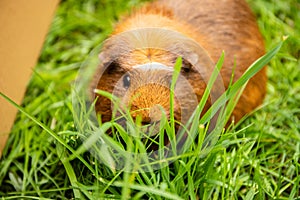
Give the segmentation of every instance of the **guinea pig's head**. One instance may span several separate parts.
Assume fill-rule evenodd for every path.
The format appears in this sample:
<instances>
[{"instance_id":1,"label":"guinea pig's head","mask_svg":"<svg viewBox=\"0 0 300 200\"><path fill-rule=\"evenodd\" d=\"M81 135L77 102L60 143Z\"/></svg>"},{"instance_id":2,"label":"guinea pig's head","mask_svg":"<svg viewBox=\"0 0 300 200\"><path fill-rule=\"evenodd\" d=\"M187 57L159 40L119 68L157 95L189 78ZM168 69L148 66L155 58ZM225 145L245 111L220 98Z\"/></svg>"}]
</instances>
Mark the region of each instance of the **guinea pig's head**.
<instances>
[{"instance_id":1,"label":"guinea pig's head","mask_svg":"<svg viewBox=\"0 0 300 200\"><path fill-rule=\"evenodd\" d=\"M121 36L115 36L106 41L99 56L100 62L98 71L96 72L94 88L106 91L119 98L121 102L119 108L129 110L133 119L140 118L143 125L156 123L160 121L163 115L170 116L170 93L174 94L174 119L184 124L187 121L194 111L202 97L213 69L214 65L207 53L194 41L176 32L153 29L143 29L121 34ZM108 121L112 119L112 115L114 108L114 104L107 98L101 95L95 94L97 100L95 106L97 113L101 115L103 121ZM174 71L174 66L178 57L182 57L182 66L173 91L171 91L171 84ZM204 108L203 113L207 110L215 99L209 98Z\"/></svg>"},{"instance_id":2,"label":"guinea pig's head","mask_svg":"<svg viewBox=\"0 0 300 200\"><path fill-rule=\"evenodd\" d=\"M175 120L179 122L186 121L197 105L198 101L198 96L201 96L205 88L205 84L196 80L196 73L194 74L191 64L184 60L173 91L171 89L172 79L174 72L174 65L178 56L164 50L150 49L137 50L121 56L117 59L105 61L101 68L104 69L98 81L96 88L111 93L120 100L119 109L128 109L133 120L140 118L142 125L155 124L159 127L159 122L164 114L168 119L170 116L170 94L174 93L173 107ZM111 120L114 106L109 99L100 95L96 94L97 99L96 106L96 112L101 114L103 121ZM197 84L192 82L197 81ZM197 85L198 88L193 88ZM197 91L199 95L195 93Z\"/></svg>"}]
</instances>

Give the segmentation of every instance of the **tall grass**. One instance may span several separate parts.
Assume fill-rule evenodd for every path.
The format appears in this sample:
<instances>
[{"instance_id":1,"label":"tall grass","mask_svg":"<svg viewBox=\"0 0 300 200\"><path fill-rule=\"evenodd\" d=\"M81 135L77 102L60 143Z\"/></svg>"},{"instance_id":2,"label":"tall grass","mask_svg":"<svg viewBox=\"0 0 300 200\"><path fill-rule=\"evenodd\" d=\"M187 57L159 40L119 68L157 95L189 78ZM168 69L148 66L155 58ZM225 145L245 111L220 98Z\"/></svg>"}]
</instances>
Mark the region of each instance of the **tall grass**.
<instances>
[{"instance_id":1,"label":"tall grass","mask_svg":"<svg viewBox=\"0 0 300 200\"><path fill-rule=\"evenodd\" d=\"M80 137L86 137L74 124L72 100L70 82L74 81L82 60L86 59L91 49L103 40L112 29L111 22L115 21L116 17L138 1L121 1L117 4L113 1L80 1L68 0L61 3L34 74L30 83L22 106L15 105L20 111L0 163L0 195L5 199L58 199L82 198L91 199L248 199L299 199L299 170L300 134L299 119L300 83L299 54L300 50L299 31L299 2L291 0L285 1L249 1L257 15L260 28L265 38L269 54L273 57L282 43L276 46L284 34L290 36L278 54L269 64L268 94L265 103L260 110L233 129L218 134L218 139L213 147L205 154L201 145L192 144L185 149L185 153L173 157L170 165L163 164L159 170L153 170L151 163L143 162L143 167L139 169L139 163L133 166L131 160L125 160L123 170L113 169L113 161L108 157L99 158L94 154L111 155L106 153L109 149L97 149L91 154L86 148L96 145L92 134L84 142ZM146 151L137 138L131 139L122 128L111 122L101 126L103 132L113 126L128 143L122 150ZM243 78L231 88L236 92L221 98L219 108L225 100L230 100L248 79L272 57L267 56L255 63ZM195 120L196 124L192 127L197 136L198 144L202 144L207 130ZM105 137L116 148L122 148L117 138ZM208 121L207 117L200 122ZM202 152L206 156L198 156Z\"/></svg>"}]
</instances>

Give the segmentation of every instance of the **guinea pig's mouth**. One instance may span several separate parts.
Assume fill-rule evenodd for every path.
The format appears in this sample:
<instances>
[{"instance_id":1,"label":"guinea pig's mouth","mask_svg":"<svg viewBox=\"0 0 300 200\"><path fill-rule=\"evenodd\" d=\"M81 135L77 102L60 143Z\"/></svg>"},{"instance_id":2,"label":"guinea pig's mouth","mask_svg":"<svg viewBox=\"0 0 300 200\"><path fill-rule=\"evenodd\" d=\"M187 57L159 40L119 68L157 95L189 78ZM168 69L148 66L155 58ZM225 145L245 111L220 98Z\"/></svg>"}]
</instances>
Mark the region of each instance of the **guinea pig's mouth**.
<instances>
[{"instance_id":1,"label":"guinea pig's mouth","mask_svg":"<svg viewBox=\"0 0 300 200\"><path fill-rule=\"evenodd\" d=\"M135 133L131 133L129 134L136 135L140 135L140 137L145 138L151 137L155 136L154 137L160 133L162 128L161 127L161 121L157 121L153 122L144 122L136 123L135 126L137 126L137 129L134 130L137 130L141 133L139 134ZM132 123L128 122L127 121L125 118L120 118L122 119L117 120L117 123L121 125L124 129L129 131L129 129L128 125Z\"/></svg>"},{"instance_id":2,"label":"guinea pig's mouth","mask_svg":"<svg viewBox=\"0 0 300 200\"><path fill-rule=\"evenodd\" d=\"M169 123L169 119L166 120L168 121L163 122L164 120L153 121L149 122L142 122L144 121L135 124L135 125L137 129L134 130L128 126L133 126L132 122L128 122L126 118L122 117L117 120L117 123L121 125L128 133L134 137L139 137L144 144L148 152L152 152L158 150L161 143L165 146L169 145L171 140L168 135L166 129L166 124L161 124L164 123ZM176 133L179 128L179 124L175 124L175 131ZM162 135L163 133L163 137L161 137ZM163 141L159 141L163 139ZM137 131L135 132L132 131Z\"/></svg>"},{"instance_id":3,"label":"guinea pig's mouth","mask_svg":"<svg viewBox=\"0 0 300 200\"><path fill-rule=\"evenodd\" d=\"M147 123L143 122L142 121L140 128L141 132L146 134L146 136L154 136L160 133L160 121L155 121L157 122L149 122L151 123L145 122Z\"/></svg>"}]
</instances>

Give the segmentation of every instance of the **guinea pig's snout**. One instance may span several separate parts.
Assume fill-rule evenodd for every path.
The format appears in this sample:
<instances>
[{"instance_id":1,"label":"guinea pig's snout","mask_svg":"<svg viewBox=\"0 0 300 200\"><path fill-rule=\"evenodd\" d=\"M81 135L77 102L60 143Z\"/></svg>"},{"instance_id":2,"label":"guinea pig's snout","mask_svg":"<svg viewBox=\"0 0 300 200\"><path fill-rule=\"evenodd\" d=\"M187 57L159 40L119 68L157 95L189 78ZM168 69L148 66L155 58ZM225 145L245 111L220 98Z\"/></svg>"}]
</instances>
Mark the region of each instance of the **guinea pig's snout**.
<instances>
[{"instance_id":1,"label":"guinea pig's snout","mask_svg":"<svg viewBox=\"0 0 300 200\"><path fill-rule=\"evenodd\" d=\"M178 84L176 83L176 87L172 90L170 86L173 75L173 68L156 62L152 63L149 63L133 66L131 70L125 72L118 80L117 84L114 85L113 94L121 99L121 109L129 109L133 121L140 123L143 132L150 135L157 134L159 131L161 121L167 121L170 117L170 98L171 92L174 93L174 105L173 109L174 113L174 117L177 121L181 121L181 111L180 102L175 93Z\"/></svg>"},{"instance_id":2,"label":"guinea pig's snout","mask_svg":"<svg viewBox=\"0 0 300 200\"><path fill-rule=\"evenodd\" d=\"M163 116L164 117L169 118L169 97L170 93L169 88L163 85L155 83L150 83L139 87L131 95L131 99L129 105L130 109L130 113L133 119L135 120L139 117L141 121L141 125L145 126L149 125L150 126L158 126Z\"/></svg>"},{"instance_id":3,"label":"guinea pig's snout","mask_svg":"<svg viewBox=\"0 0 300 200\"><path fill-rule=\"evenodd\" d=\"M160 130L160 122L164 114L165 116L166 114L165 109L163 108L159 105L155 105L149 108L139 109L141 110L135 110L131 111L131 115L134 120L136 121L139 116L141 119L141 130L145 133L150 136L153 136L158 134Z\"/></svg>"},{"instance_id":4,"label":"guinea pig's snout","mask_svg":"<svg viewBox=\"0 0 300 200\"><path fill-rule=\"evenodd\" d=\"M137 109L136 108L134 105L132 108L131 115L133 119L135 119L139 117L141 117L141 121L142 125L145 125L157 122L161 120L163 116L164 115L168 115L168 114L164 108L160 105L155 105L149 108L145 108Z\"/></svg>"}]
</instances>

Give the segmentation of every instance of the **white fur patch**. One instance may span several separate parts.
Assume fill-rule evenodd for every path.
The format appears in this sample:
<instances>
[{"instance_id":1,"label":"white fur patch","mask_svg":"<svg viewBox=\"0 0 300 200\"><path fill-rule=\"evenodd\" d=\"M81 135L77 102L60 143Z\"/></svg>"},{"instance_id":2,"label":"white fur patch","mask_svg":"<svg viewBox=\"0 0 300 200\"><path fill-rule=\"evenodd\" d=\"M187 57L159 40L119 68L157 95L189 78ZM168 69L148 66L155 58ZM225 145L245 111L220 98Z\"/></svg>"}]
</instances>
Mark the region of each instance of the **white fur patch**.
<instances>
[{"instance_id":1,"label":"white fur patch","mask_svg":"<svg viewBox=\"0 0 300 200\"><path fill-rule=\"evenodd\" d=\"M133 66L134 69L151 70L164 70L173 71L173 67L170 67L157 62L150 62L152 63L148 63L140 65Z\"/></svg>"}]
</instances>

